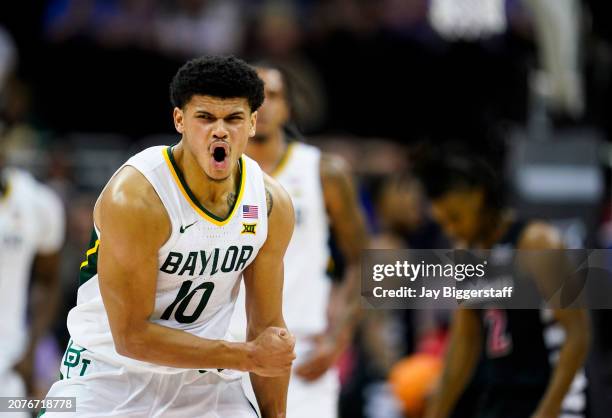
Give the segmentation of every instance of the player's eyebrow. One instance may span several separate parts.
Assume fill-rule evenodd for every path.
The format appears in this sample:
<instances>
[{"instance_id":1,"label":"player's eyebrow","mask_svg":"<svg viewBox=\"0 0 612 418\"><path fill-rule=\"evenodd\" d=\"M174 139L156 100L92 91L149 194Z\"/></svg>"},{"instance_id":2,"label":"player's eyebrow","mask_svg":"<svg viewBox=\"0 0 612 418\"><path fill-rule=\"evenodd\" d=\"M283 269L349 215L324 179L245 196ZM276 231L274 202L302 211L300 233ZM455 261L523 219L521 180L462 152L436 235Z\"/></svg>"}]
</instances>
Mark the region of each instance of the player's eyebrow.
<instances>
[{"instance_id":1,"label":"player's eyebrow","mask_svg":"<svg viewBox=\"0 0 612 418\"><path fill-rule=\"evenodd\" d=\"M199 110L195 112L196 117L197 116L208 116L217 117L209 112L203 110Z\"/></svg>"},{"instance_id":2,"label":"player's eyebrow","mask_svg":"<svg viewBox=\"0 0 612 418\"><path fill-rule=\"evenodd\" d=\"M199 111L195 111L195 116L209 116L215 118L217 118L217 116L209 112L202 110L197 110ZM244 116L245 112L241 110L239 111L235 111L223 117L226 118L237 116Z\"/></svg>"},{"instance_id":3,"label":"player's eyebrow","mask_svg":"<svg viewBox=\"0 0 612 418\"><path fill-rule=\"evenodd\" d=\"M232 114L227 115L226 118L228 117L239 116L244 116L245 111L239 110L241 111L237 111L230 113Z\"/></svg>"}]
</instances>

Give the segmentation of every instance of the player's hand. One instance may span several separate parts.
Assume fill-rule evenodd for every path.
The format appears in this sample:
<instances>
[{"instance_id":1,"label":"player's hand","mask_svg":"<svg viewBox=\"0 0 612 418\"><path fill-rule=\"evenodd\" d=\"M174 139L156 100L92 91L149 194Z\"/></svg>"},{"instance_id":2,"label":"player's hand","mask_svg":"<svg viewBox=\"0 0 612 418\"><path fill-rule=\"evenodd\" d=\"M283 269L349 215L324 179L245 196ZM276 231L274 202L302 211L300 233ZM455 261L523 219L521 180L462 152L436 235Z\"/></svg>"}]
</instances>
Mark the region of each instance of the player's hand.
<instances>
[{"instance_id":1,"label":"player's hand","mask_svg":"<svg viewBox=\"0 0 612 418\"><path fill-rule=\"evenodd\" d=\"M254 340L248 343L249 349L249 355L251 362L251 367L249 371L261 376L268 377L275 377L285 375L290 373L292 363L296 356L294 352L295 338L287 329L276 327L268 327Z\"/></svg>"},{"instance_id":2,"label":"player's hand","mask_svg":"<svg viewBox=\"0 0 612 418\"><path fill-rule=\"evenodd\" d=\"M344 347L328 335L324 334L320 334L310 338L314 344L314 348L305 362L296 367L295 372L298 376L308 381L313 381L319 378L330 368L336 363L343 351Z\"/></svg>"}]
</instances>

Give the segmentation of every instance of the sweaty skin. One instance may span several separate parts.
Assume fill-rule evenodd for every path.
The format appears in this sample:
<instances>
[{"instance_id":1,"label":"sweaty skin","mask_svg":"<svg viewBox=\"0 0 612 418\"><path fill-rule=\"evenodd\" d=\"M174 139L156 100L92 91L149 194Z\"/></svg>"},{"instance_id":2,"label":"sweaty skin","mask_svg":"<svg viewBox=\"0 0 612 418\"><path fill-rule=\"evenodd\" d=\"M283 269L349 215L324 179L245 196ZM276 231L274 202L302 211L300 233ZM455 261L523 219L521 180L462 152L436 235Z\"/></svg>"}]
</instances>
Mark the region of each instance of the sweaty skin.
<instances>
[{"instance_id":1,"label":"sweaty skin","mask_svg":"<svg viewBox=\"0 0 612 418\"><path fill-rule=\"evenodd\" d=\"M253 341L270 326L286 328L282 313L282 300L284 269L283 258L291 237L295 220L291 200L285 190L273 179L265 174L265 184L268 194L269 222L268 237L255 260L246 270L244 276L246 296L247 330L247 341ZM263 417L280 417L279 412L286 410L286 399L290 373L288 371L284 374L274 378L265 378L253 370L250 375L251 382ZM274 362L275 353L269 352L266 361ZM291 348L296 340L292 339Z\"/></svg>"},{"instance_id":2,"label":"sweaty skin","mask_svg":"<svg viewBox=\"0 0 612 418\"><path fill-rule=\"evenodd\" d=\"M287 385L293 359L294 337L287 331L282 314L283 257L293 230L294 216L290 198L274 180L266 178L266 187L274 203L269 219L267 239L255 259L245 271L247 311L249 315L249 341L244 343L204 339L184 331L152 323L148 320L154 309L159 250L171 235L171 223L165 208L149 182L134 168L126 166L112 179L99 198L94 211L94 219L101 235L98 264L99 285L117 352L128 357L170 367L195 369L224 368L248 371L254 379L254 387L264 417L282 417L285 413ZM176 130L184 136L174 150L174 156L188 184L202 205L216 215L227 217L232 205L231 194L235 192L238 175L238 160L254 130L256 114L251 114L246 99L221 99L195 95L183 110L176 108L174 112ZM220 166L213 163L212 148L216 142L223 142L226 149L228 164Z\"/></svg>"}]
</instances>

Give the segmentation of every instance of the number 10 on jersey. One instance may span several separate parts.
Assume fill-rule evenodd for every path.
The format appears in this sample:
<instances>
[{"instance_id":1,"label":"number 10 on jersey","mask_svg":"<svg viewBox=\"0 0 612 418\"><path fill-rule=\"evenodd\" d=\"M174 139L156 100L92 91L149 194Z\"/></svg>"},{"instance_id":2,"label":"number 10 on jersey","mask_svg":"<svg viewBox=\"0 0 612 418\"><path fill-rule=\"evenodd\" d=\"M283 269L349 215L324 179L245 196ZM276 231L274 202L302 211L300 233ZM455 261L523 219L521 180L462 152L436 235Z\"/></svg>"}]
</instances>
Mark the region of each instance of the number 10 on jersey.
<instances>
[{"instance_id":1,"label":"number 10 on jersey","mask_svg":"<svg viewBox=\"0 0 612 418\"><path fill-rule=\"evenodd\" d=\"M192 291L193 280L186 280L181 286L174 301L168 306L160 318L168 321L174 313L174 319L178 322L188 324L195 322L202 313L208 302L214 288L214 283L210 282L205 282L196 287ZM199 293L200 301L192 313L186 316L185 312L192 300Z\"/></svg>"}]
</instances>

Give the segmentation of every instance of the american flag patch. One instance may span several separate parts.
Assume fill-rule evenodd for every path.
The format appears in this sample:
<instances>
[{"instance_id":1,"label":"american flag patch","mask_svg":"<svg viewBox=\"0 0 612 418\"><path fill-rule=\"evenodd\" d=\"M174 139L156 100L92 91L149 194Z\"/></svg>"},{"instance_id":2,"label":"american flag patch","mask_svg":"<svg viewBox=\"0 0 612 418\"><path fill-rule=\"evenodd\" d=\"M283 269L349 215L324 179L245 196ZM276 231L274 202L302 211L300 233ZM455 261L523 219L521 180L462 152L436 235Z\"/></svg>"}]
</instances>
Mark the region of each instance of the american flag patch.
<instances>
[{"instance_id":1,"label":"american flag patch","mask_svg":"<svg viewBox=\"0 0 612 418\"><path fill-rule=\"evenodd\" d=\"M258 206L254 205L243 205L242 216L246 219L257 219L258 217Z\"/></svg>"}]
</instances>

